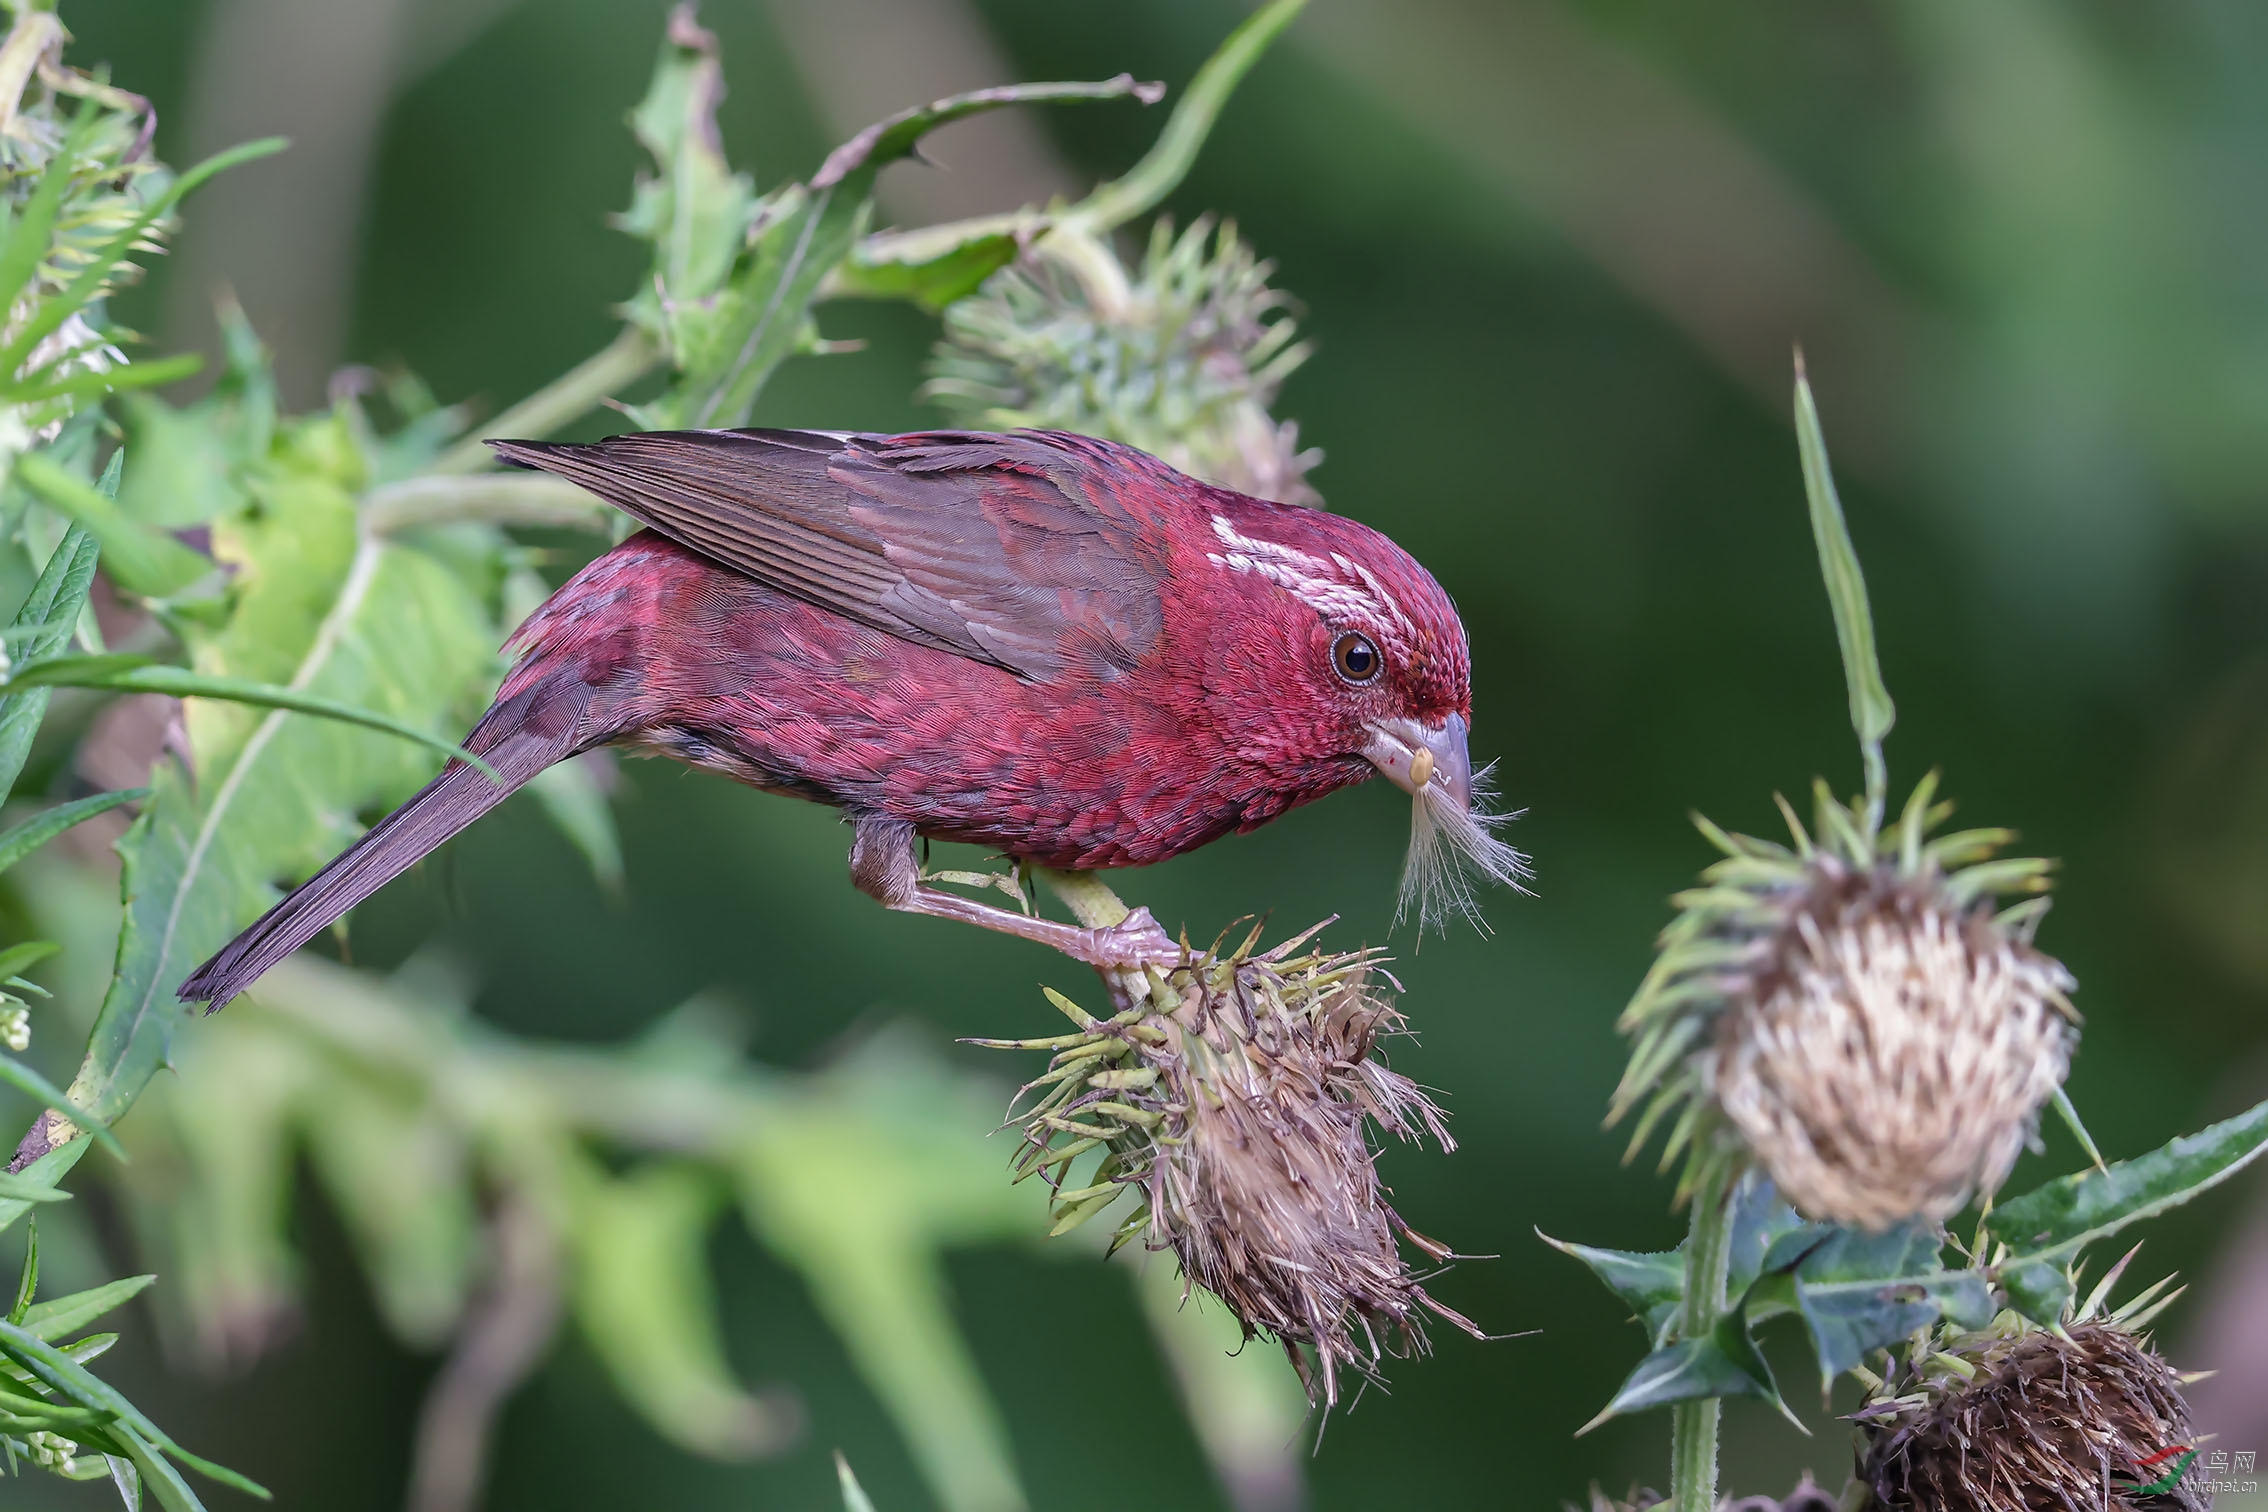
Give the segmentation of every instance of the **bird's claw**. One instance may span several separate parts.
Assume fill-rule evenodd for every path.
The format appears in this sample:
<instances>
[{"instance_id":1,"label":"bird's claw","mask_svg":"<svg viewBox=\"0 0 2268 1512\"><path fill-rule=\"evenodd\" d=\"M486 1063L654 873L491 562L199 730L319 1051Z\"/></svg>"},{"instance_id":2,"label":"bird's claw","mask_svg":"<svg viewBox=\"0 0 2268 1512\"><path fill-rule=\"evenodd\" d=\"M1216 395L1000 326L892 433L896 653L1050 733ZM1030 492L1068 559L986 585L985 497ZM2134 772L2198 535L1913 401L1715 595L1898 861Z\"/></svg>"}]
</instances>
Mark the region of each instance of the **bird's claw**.
<instances>
[{"instance_id":1,"label":"bird's claw","mask_svg":"<svg viewBox=\"0 0 2268 1512\"><path fill-rule=\"evenodd\" d=\"M1182 965L1186 953L1181 945L1160 926L1146 907L1135 907L1116 925L1087 929L1085 960L1097 968L1118 998L1129 1004L1146 1000L1150 994L1149 972L1154 969L1162 973Z\"/></svg>"}]
</instances>

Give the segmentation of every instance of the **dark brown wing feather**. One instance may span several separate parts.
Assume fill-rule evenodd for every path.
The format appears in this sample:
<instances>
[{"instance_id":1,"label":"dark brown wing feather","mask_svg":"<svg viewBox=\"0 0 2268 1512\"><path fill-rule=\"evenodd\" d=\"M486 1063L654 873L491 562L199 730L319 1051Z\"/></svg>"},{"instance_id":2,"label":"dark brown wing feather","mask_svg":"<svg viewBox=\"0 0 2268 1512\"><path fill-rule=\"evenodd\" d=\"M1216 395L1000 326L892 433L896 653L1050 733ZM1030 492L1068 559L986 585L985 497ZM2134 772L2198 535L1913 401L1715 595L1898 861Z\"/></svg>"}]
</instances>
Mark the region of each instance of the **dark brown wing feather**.
<instances>
[{"instance_id":1,"label":"dark brown wing feather","mask_svg":"<svg viewBox=\"0 0 2268 1512\"><path fill-rule=\"evenodd\" d=\"M588 445L492 441L506 461L563 476L696 551L781 590L894 635L1045 681L1080 663L1102 676L1133 667L1161 630L1160 563L1114 490L1095 473L1100 454L1041 434L926 434L901 437L746 430L631 434Z\"/></svg>"}]
</instances>

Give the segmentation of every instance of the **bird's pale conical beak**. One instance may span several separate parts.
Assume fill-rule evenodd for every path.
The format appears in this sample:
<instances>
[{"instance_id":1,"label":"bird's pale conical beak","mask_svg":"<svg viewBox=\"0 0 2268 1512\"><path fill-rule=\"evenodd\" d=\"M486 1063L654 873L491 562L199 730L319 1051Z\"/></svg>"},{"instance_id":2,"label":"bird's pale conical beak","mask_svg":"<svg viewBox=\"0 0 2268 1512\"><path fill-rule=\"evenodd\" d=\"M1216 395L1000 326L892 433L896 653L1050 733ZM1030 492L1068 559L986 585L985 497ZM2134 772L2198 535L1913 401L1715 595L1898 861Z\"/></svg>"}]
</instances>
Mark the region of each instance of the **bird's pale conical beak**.
<instances>
[{"instance_id":1,"label":"bird's pale conical beak","mask_svg":"<svg viewBox=\"0 0 2268 1512\"><path fill-rule=\"evenodd\" d=\"M1436 727L1405 718L1380 719L1369 724L1370 740L1362 754L1389 780L1414 795L1421 795L1431 787L1446 792L1460 810L1471 809L1472 780L1467 721L1460 715L1449 715Z\"/></svg>"}]
</instances>

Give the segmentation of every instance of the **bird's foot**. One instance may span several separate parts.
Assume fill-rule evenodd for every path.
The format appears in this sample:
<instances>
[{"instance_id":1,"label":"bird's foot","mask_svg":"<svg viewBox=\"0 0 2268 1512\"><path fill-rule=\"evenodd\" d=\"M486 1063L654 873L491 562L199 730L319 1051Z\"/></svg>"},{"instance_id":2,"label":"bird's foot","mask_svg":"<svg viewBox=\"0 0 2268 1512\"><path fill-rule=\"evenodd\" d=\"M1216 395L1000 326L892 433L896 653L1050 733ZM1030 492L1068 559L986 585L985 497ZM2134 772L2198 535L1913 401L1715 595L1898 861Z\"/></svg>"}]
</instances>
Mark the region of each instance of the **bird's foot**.
<instances>
[{"instance_id":1,"label":"bird's foot","mask_svg":"<svg viewBox=\"0 0 2268 1512\"><path fill-rule=\"evenodd\" d=\"M1148 908L1137 906L1118 924L1081 930L1083 948L1065 952L1096 968L1122 1007L1145 1001L1151 996L1150 972L1167 973L1185 963L1188 952L1155 921Z\"/></svg>"}]
</instances>

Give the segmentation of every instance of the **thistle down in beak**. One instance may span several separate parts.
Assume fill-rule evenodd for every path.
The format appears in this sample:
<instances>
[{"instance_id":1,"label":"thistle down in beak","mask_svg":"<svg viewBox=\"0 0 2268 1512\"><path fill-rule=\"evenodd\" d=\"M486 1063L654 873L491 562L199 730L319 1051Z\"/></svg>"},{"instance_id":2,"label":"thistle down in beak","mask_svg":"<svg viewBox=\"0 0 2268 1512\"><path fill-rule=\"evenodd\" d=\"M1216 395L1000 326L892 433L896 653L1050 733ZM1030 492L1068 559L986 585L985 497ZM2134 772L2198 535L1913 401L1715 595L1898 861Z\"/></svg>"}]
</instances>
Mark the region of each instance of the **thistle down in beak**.
<instances>
[{"instance_id":1,"label":"thistle down in beak","mask_svg":"<svg viewBox=\"0 0 2268 1512\"><path fill-rule=\"evenodd\" d=\"M1383 775L1413 796L1412 829L1396 921L1415 911L1421 926L1441 927L1452 912L1481 923L1471 873L1519 890L1529 874L1526 858L1493 832L1512 816L1489 812L1488 768L1474 773L1469 753L1467 721L1451 714L1434 727L1403 717L1380 719L1369 724L1370 739L1363 754Z\"/></svg>"}]
</instances>

